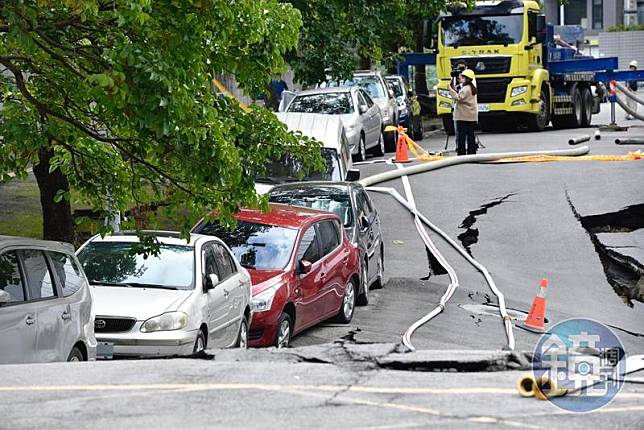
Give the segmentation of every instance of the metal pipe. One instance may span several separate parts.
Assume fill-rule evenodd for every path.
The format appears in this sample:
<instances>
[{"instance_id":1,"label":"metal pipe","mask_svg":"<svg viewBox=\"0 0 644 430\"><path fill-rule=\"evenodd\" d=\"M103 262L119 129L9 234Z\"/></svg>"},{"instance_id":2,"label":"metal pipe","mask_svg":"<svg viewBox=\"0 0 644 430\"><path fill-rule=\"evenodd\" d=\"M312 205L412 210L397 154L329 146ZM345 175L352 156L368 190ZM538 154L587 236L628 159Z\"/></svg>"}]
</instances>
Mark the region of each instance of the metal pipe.
<instances>
[{"instance_id":1,"label":"metal pipe","mask_svg":"<svg viewBox=\"0 0 644 430\"><path fill-rule=\"evenodd\" d=\"M572 138L568 140L569 145L574 145L585 142L590 141L590 136L588 135L583 135L575 138Z\"/></svg>"},{"instance_id":2,"label":"metal pipe","mask_svg":"<svg viewBox=\"0 0 644 430\"><path fill-rule=\"evenodd\" d=\"M638 144L644 144L644 138L642 137L636 137L634 138L619 138L615 139L615 144L621 145Z\"/></svg>"}]
</instances>

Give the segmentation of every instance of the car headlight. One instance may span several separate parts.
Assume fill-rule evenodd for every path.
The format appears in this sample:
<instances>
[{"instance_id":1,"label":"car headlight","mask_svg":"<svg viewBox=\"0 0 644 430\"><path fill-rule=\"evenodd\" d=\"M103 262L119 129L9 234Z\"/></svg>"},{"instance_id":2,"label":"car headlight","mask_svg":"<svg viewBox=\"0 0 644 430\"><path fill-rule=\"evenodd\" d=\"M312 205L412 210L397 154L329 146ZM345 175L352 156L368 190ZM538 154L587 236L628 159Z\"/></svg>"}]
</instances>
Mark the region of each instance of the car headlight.
<instances>
[{"instance_id":1,"label":"car headlight","mask_svg":"<svg viewBox=\"0 0 644 430\"><path fill-rule=\"evenodd\" d=\"M527 86L520 86L512 89L511 93L511 97L514 97L523 94L527 92Z\"/></svg>"},{"instance_id":2,"label":"car headlight","mask_svg":"<svg viewBox=\"0 0 644 430\"><path fill-rule=\"evenodd\" d=\"M161 331L169 331L183 329L187 324L188 316L183 312L169 312L150 318L143 323L140 329L141 332L147 333Z\"/></svg>"},{"instance_id":3,"label":"car headlight","mask_svg":"<svg viewBox=\"0 0 644 430\"><path fill-rule=\"evenodd\" d=\"M275 286L267 289L255 296L251 300L251 310L255 312L262 312L270 310L276 292L279 287Z\"/></svg>"},{"instance_id":4,"label":"car headlight","mask_svg":"<svg viewBox=\"0 0 644 430\"><path fill-rule=\"evenodd\" d=\"M442 97L451 99L452 97L449 91L445 89L437 89L438 95Z\"/></svg>"}]
</instances>

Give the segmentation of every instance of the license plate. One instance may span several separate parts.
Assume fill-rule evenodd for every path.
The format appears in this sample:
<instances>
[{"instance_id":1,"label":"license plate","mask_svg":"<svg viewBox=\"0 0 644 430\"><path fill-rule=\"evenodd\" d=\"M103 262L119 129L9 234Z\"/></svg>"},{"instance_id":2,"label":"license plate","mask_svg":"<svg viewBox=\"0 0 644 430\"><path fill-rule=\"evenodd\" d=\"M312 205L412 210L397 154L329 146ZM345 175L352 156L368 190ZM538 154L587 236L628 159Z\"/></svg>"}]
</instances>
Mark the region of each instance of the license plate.
<instances>
[{"instance_id":1,"label":"license plate","mask_svg":"<svg viewBox=\"0 0 644 430\"><path fill-rule=\"evenodd\" d=\"M489 104L478 104L478 111L481 112L489 112L490 110Z\"/></svg>"},{"instance_id":2,"label":"license plate","mask_svg":"<svg viewBox=\"0 0 644 430\"><path fill-rule=\"evenodd\" d=\"M114 344L109 342L98 342L97 345L97 359L112 359L113 357Z\"/></svg>"}]
</instances>

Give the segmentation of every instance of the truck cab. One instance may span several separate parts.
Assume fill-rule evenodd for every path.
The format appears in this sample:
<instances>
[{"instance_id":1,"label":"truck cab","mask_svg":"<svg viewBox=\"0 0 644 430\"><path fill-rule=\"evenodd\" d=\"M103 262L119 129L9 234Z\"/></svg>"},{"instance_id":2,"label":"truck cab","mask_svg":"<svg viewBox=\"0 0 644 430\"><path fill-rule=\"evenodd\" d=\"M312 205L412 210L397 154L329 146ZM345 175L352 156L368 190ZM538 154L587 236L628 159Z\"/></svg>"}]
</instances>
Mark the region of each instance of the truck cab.
<instances>
[{"instance_id":1,"label":"truck cab","mask_svg":"<svg viewBox=\"0 0 644 430\"><path fill-rule=\"evenodd\" d=\"M595 58L581 55L574 46L564 40L555 31L570 31L569 26L559 27L547 25L538 3L532 0L478 1L473 9L453 9L439 17L437 70L440 81L437 87L437 111L448 133L453 134L453 123L451 115L452 101L447 90L456 64L462 60L475 72L478 92L479 124L482 130L487 131L499 127L522 126L531 131L541 131L552 121L554 128L568 128L589 127L593 113L599 113L602 91L598 76L617 70L617 57Z\"/></svg>"},{"instance_id":2,"label":"truck cab","mask_svg":"<svg viewBox=\"0 0 644 430\"><path fill-rule=\"evenodd\" d=\"M537 2L530 0L479 1L472 10L458 9L442 14L439 18L437 74L440 81L437 87L437 113L442 118L447 131L453 133L452 102L448 90L456 64L462 60L476 75L479 109L479 122L483 129L494 121L495 117L511 115L534 130L543 130L550 119L550 102L552 98L548 70L544 68L542 39L538 32L540 7Z\"/></svg>"}]
</instances>

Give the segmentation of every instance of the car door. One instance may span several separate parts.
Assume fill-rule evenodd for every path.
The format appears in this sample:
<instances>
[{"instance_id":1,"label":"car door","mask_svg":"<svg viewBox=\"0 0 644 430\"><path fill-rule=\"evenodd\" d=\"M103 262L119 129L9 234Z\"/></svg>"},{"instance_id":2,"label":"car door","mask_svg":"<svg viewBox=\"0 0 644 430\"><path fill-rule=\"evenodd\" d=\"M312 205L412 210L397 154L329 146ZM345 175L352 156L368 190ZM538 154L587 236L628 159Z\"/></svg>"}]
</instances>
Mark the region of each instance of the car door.
<instances>
[{"instance_id":1,"label":"car door","mask_svg":"<svg viewBox=\"0 0 644 430\"><path fill-rule=\"evenodd\" d=\"M320 298L326 275L322 265L318 235L315 225L311 225L302 233L296 255L296 267L298 267L300 261L304 260L311 263L311 270L307 273L297 273L297 284L295 289L296 323L295 331L298 331L311 325L317 321L321 312Z\"/></svg>"},{"instance_id":2,"label":"car door","mask_svg":"<svg viewBox=\"0 0 644 430\"><path fill-rule=\"evenodd\" d=\"M215 287L223 289L223 294L226 305L226 327L224 333L224 342L225 346L231 346L236 340L238 333L240 321L243 314L244 282L229 252L224 245L218 243L214 244L220 276L220 284Z\"/></svg>"},{"instance_id":3,"label":"car door","mask_svg":"<svg viewBox=\"0 0 644 430\"><path fill-rule=\"evenodd\" d=\"M370 131L373 135L376 142L380 139L380 134L382 127L382 122L381 113L379 108L376 103L372 100L368 93L363 91L363 95L365 100L367 104L369 117L369 127Z\"/></svg>"},{"instance_id":4,"label":"car door","mask_svg":"<svg viewBox=\"0 0 644 430\"><path fill-rule=\"evenodd\" d=\"M338 222L334 220L327 220L318 223L317 228L322 249L322 268L325 274L323 280L324 284L321 291L321 302L323 308L320 315L320 319L325 319L336 313L340 306L343 297L345 286L345 281L343 273L343 269L349 254L344 253L340 246L342 238L342 233Z\"/></svg>"},{"instance_id":5,"label":"car door","mask_svg":"<svg viewBox=\"0 0 644 430\"><path fill-rule=\"evenodd\" d=\"M366 254L368 265L368 271L367 278L371 281L377 273L377 262L380 237L375 233L380 231L379 221L376 213L365 191L361 189L356 189L356 201L359 241Z\"/></svg>"},{"instance_id":6,"label":"car door","mask_svg":"<svg viewBox=\"0 0 644 430\"><path fill-rule=\"evenodd\" d=\"M209 347L222 348L226 346L226 331L229 311L228 306L228 301L224 294L224 288L220 288L219 282L215 283L212 288L207 289L204 281L203 288L203 293L206 297L205 303L206 311L202 314L206 315L206 323L208 327L208 335L207 344ZM217 264L217 255L215 247L215 242L210 242L202 246L202 276L204 280L211 275L216 275L217 281L221 279L218 265Z\"/></svg>"},{"instance_id":7,"label":"car door","mask_svg":"<svg viewBox=\"0 0 644 430\"><path fill-rule=\"evenodd\" d=\"M82 332L83 326L88 321L87 309L83 309L83 294L79 292L85 287L86 281L81 270L77 264L73 256L62 252L44 251L47 257L54 274L54 279L59 288L60 298L55 301L55 307L60 311L60 318L62 321L61 330L58 334L57 351L58 356L67 358L75 343L84 336Z\"/></svg>"},{"instance_id":8,"label":"car door","mask_svg":"<svg viewBox=\"0 0 644 430\"><path fill-rule=\"evenodd\" d=\"M18 253L25 275L28 300L36 305L36 362L67 361L67 355L63 355L59 346L60 336L64 329L64 322L63 315L66 310L59 297L59 292L53 278L51 269L45 255L44 251L36 249L22 249Z\"/></svg>"},{"instance_id":9,"label":"car door","mask_svg":"<svg viewBox=\"0 0 644 430\"><path fill-rule=\"evenodd\" d=\"M27 363L35 361L36 335L36 304L27 302L25 287L25 282L21 272L18 257L16 251L6 251L0 255L0 289L9 295L7 302L0 304L0 364L17 363Z\"/></svg>"}]
</instances>

